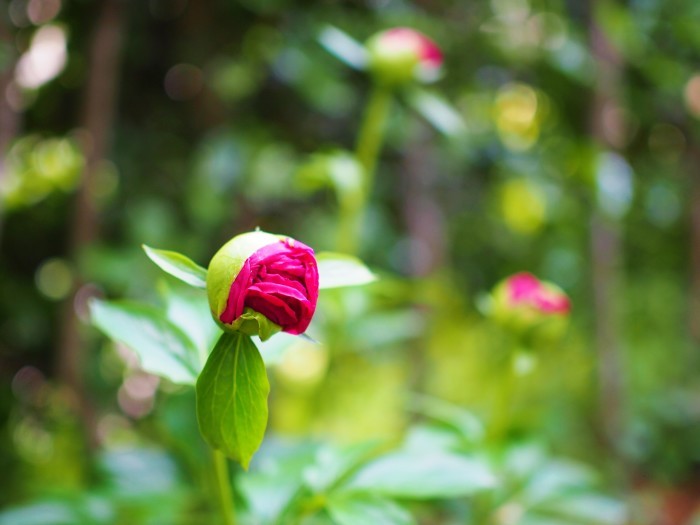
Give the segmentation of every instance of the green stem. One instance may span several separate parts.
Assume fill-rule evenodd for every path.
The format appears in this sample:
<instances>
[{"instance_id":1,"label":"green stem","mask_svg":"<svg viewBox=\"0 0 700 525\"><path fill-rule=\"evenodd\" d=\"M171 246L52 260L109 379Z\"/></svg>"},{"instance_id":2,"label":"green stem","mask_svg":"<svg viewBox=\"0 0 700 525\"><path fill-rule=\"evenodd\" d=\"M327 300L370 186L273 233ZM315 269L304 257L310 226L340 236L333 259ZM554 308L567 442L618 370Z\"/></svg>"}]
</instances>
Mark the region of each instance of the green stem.
<instances>
[{"instance_id":1,"label":"green stem","mask_svg":"<svg viewBox=\"0 0 700 525\"><path fill-rule=\"evenodd\" d=\"M235 517L232 492L227 460L225 456L217 450L212 450L214 469L222 517L222 525L235 525L236 522Z\"/></svg>"},{"instance_id":2,"label":"green stem","mask_svg":"<svg viewBox=\"0 0 700 525\"><path fill-rule=\"evenodd\" d=\"M358 249L362 218L373 186L376 165L383 142L388 114L391 106L392 92L390 88L380 85L376 85L370 97L363 118L356 145L355 154L363 169L363 178L359 194L354 198L346 199L340 203L339 232L338 237L339 241L338 250L350 254L356 254Z\"/></svg>"},{"instance_id":3,"label":"green stem","mask_svg":"<svg viewBox=\"0 0 700 525\"><path fill-rule=\"evenodd\" d=\"M371 95L366 109L356 145L356 155L365 172L364 188L366 196L371 189L374 177L374 172L379 152L383 143L386 122L391 104L392 92L387 86L377 85Z\"/></svg>"},{"instance_id":4,"label":"green stem","mask_svg":"<svg viewBox=\"0 0 700 525\"><path fill-rule=\"evenodd\" d=\"M489 432L491 438L498 441L503 441L507 436L512 424L513 406L516 400L516 392L518 384L518 378L514 370L514 357L517 350L517 346L511 337L506 337L505 350L502 359L504 360L499 363L501 369L500 374L502 382L495 394L495 398L492 410Z\"/></svg>"}]
</instances>

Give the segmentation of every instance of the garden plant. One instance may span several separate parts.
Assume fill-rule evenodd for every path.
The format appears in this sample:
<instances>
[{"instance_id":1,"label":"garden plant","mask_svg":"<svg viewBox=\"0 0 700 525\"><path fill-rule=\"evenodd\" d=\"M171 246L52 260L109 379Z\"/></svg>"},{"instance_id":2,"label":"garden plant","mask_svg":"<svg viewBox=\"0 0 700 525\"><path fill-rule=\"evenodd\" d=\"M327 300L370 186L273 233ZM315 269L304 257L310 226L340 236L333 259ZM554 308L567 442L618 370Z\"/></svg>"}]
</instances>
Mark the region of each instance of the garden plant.
<instances>
[{"instance_id":1,"label":"garden plant","mask_svg":"<svg viewBox=\"0 0 700 525\"><path fill-rule=\"evenodd\" d=\"M700 43L693 22L700 14L695 0L552 2L546 0L305 2L293 0L194 2L185 0L105 1L12 0L0 16L0 462L0 525L693 525L700 523L697 352L700 335L700 238L697 125L700 114Z\"/></svg>"}]
</instances>

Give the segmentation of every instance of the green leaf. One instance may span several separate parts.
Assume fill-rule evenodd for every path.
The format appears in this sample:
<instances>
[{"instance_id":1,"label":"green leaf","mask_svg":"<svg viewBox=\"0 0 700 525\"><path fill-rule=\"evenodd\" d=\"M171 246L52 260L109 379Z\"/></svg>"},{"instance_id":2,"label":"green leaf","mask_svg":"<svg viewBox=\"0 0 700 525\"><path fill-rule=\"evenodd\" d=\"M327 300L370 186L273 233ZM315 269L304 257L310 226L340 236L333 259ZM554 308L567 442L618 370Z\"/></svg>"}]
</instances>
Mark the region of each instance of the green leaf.
<instances>
[{"instance_id":1,"label":"green leaf","mask_svg":"<svg viewBox=\"0 0 700 525\"><path fill-rule=\"evenodd\" d=\"M418 394L412 394L409 398L409 404L412 409L435 420L448 425L456 429L462 436L466 440L473 443L480 441L484 436L485 431L481 422L470 412L461 407L434 397Z\"/></svg>"},{"instance_id":2,"label":"green leaf","mask_svg":"<svg viewBox=\"0 0 700 525\"><path fill-rule=\"evenodd\" d=\"M229 457L240 462L246 470L253 455L259 447L263 439L268 417L267 399L269 392L269 384L264 364L257 348L249 336L238 333L222 333L196 383L197 403L197 414L200 430L206 442L213 448L221 451Z\"/></svg>"},{"instance_id":3,"label":"green leaf","mask_svg":"<svg viewBox=\"0 0 700 525\"><path fill-rule=\"evenodd\" d=\"M329 490L356 468L366 459L377 446L376 442L365 442L346 446L328 445L320 448L316 456L314 463L306 468L303 474L305 484L316 493L322 493Z\"/></svg>"},{"instance_id":4,"label":"green leaf","mask_svg":"<svg viewBox=\"0 0 700 525\"><path fill-rule=\"evenodd\" d=\"M276 365L282 362L286 354L296 345L300 344L300 336L290 334L283 332L278 332L275 336L263 342L259 337L252 337L262 356L267 367Z\"/></svg>"},{"instance_id":5,"label":"green leaf","mask_svg":"<svg viewBox=\"0 0 700 525\"><path fill-rule=\"evenodd\" d=\"M250 519L246 521L241 515L241 523L248 522L263 525L276 525L294 523L298 513L297 504L306 499L300 496L307 494L302 485L302 472L312 462L318 448L317 444L307 441L272 440L265 445L264 460L259 462L257 466L245 475L236 477L236 488L245 501L245 507Z\"/></svg>"},{"instance_id":6,"label":"green leaf","mask_svg":"<svg viewBox=\"0 0 700 525\"><path fill-rule=\"evenodd\" d=\"M0 512L0 525L70 525L78 522L79 517L75 511L67 501L42 501L19 507L9 508Z\"/></svg>"},{"instance_id":7,"label":"green leaf","mask_svg":"<svg viewBox=\"0 0 700 525\"><path fill-rule=\"evenodd\" d=\"M489 466L482 460L446 452L439 452L408 450L383 456L359 471L346 486L346 490L369 492L391 497L415 499L449 498L470 495L478 491L495 487L496 480Z\"/></svg>"},{"instance_id":8,"label":"green leaf","mask_svg":"<svg viewBox=\"0 0 700 525\"><path fill-rule=\"evenodd\" d=\"M196 289L177 283L166 282L164 278L158 284L159 291L165 303L165 314L168 319L182 330L197 347L201 365L199 369L203 367L209 353L222 331L213 320L209 307L206 294L201 289Z\"/></svg>"},{"instance_id":9,"label":"green leaf","mask_svg":"<svg viewBox=\"0 0 700 525\"><path fill-rule=\"evenodd\" d=\"M339 202L343 207L354 208L361 204L364 197L363 183L364 179L364 169L354 154L343 150L331 151L313 154L296 172L296 182L301 189L308 191L315 191L324 187L331 187L334 191Z\"/></svg>"},{"instance_id":10,"label":"green leaf","mask_svg":"<svg viewBox=\"0 0 700 525\"><path fill-rule=\"evenodd\" d=\"M343 62L355 69L360 70L365 70L368 60L368 54L364 46L351 37L346 33L335 27L329 25L324 28L319 35L318 40L324 48Z\"/></svg>"},{"instance_id":11,"label":"green leaf","mask_svg":"<svg viewBox=\"0 0 700 525\"><path fill-rule=\"evenodd\" d=\"M416 87L407 92L407 100L410 105L438 131L447 136L458 136L463 134L466 130L465 124L459 112L446 101L437 95L425 90Z\"/></svg>"},{"instance_id":12,"label":"green leaf","mask_svg":"<svg viewBox=\"0 0 700 525\"><path fill-rule=\"evenodd\" d=\"M377 280L377 276L368 269L359 259L348 255L330 252L321 252L315 255L318 263L319 277L319 288L324 289L362 285L370 283Z\"/></svg>"},{"instance_id":13,"label":"green leaf","mask_svg":"<svg viewBox=\"0 0 700 525\"><path fill-rule=\"evenodd\" d=\"M626 509L623 503L612 498L593 493L586 493L582 494L569 494L532 509L539 515L558 517L563 519L567 523L578 523L602 525L620 525L627 522L628 517Z\"/></svg>"},{"instance_id":14,"label":"green leaf","mask_svg":"<svg viewBox=\"0 0 700 525\"><path fill-rule=\"evenodd\" d=\"M326 505L329 513L336 525L354 525L361 524L384 525L410 525L416 522L408 511L394 502L375 495L367 494L344 494L330 497Z\"/></svg>"},{"instance_id":15,"label":"green leaf","mask_svg":"<svg viewBox=\"0 0 700 525\"><path fill-rule=\"evenodd\" d=\"M93 300L90 304L91 323L110 338L131 348L137 355L144 370L167 379L175 383L186 384L194 384L200 368L197 348L184 332L166 318L164 314L155 307L134 303Z\"/></svg>"},{"instance_id":16,"label":"green leaf","mask_svg":"<svg viewBox=\"0 0 700 525\"><path fill-rule=\"evenodd\" d=\"M207 270L198 265L187 257L177 252L157 249L142 245L143 248L149 258L158 266L167 273L192 286L199 288L206 288L206 282Z\"/></svg>"}]
</instances>

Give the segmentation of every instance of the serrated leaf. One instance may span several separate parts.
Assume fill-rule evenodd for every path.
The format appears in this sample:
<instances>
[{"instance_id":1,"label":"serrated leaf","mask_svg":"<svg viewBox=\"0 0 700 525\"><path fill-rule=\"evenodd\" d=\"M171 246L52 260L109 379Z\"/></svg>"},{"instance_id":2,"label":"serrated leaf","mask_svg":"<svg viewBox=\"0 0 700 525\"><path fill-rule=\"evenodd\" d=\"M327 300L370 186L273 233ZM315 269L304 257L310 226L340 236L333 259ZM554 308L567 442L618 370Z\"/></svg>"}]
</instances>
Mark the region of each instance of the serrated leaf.
<instances>
[{"instance_id":1,"label":"serrated leaf","mask_svg":"<svg viewBox=\"0 0 700 525\"><path fill-rule=\"evenodd\" d=\"M94 300L90 304L91 323L109 337L127 346L136 353L144 370L148 372L165 378L175 383L186 384L194 384L200 368L197 348L184 332L166 318L164 313L152 306L125 302L110 302Z\"/></svg>"},{"instance_id":2,"label":"serrated leaf","mask_svg":"<svg viewBox=\"0 0 700 525\"><path fill-rule=\"evenodd\" d=\"M335 27L331 26L326 26L319 35L318 40L324 48L343 62L355 69L360 70L364 70L368 61L368 54L364 46L355 40L346 33Z\"/></svg>"},{"instance_id":3,"label":"serrated leaf","mask_svg":"<svg viewBox=\"0 0 700 525\"><path fill-rule=\"evenodd\" d=\"M447 136L454 136L462 134L467 130L463 119L459 112L446 101L437 95L428 91L418 88L413 88L407 92L407 102L437 130Z\"/></svg>"},{"instance_id":4,"label":"serrated leaf","mask_svg":"<svg viewBox=\"0 0 700 525\"><path fill-rule=\"evenodd\" d=\"M315 255L318 263L319 277L319 288L324 289L362 285L370 283L377 280L376 276L363 262L356 258L348 255L330 252L321 252Z\"/></svg>"},{"instance_id":5,"label":"serrated leaf","mask_svg":"<svg viewBox=\"0 0 700 525\"><path fill-rule=\"evenodd\" d=\"M446 452L438 452L407 450L383 456L361 469L345 486L345 490L369 492L391 497L417 499L449 498L470 495L476 492L494 487L496 479L488 465L482 460Z\"/></svg>"},{"instance_id":6,"label":"serrated leaf","mask_svg":"<svg viewBox=\"0 0 700 525\"><path fill-rule=\"evenodd\" d=\"M384 525L411 525L416 522L408 511L393 501L371 494L346 494L329 497L326 507L333 521L338 525L356 525L361 524Z\"/></svg>"},{"instance_id":7,"label":"serrated leaf","mask_svg":"<svg viewBox=\"0 0 700 525\"><path fill-rule=\"evenodd\" d=\"M197 401L197 416L201 433L207 443L213 448L221 451L229 457L239 462L246 470L252 457L262 442L268 418L267 398L269 393L269 384L263 360L257 348L249 336L239 333L223 333L211 353L196 385Z\"/></svg>"},{"instance_id":8,"label":"serrated leaf","mask_svg":"<svg viewBox=\"0 0 700 525\"><path fill-rule=\"evenodd\" d=\"M177 252L157 249L142 244L143 248L149 258L165 272L190 285L199 288L206 288L206 282L207 270L200 266L184 255Z\"/></svg>"}]
</instances>

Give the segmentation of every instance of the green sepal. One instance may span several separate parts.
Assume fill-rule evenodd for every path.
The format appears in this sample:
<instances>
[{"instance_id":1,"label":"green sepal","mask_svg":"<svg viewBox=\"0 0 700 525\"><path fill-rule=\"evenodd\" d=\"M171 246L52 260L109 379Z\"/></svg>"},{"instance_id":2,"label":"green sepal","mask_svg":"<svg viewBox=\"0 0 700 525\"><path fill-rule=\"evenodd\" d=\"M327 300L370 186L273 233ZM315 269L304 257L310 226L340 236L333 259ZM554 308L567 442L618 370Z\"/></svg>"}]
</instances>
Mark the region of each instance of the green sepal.
<instances>
[{"instance_id":1,"label":"green sepal","mask_svg":"<svg viewBox=\"0 0 700 525\"><path fill-rule=\"evenodd\" d=\"M201 434L206 442L213 448L220 451L230 458L237 461L246 469L263 440L268 417L267 400L270 388L264 363L257 348L248 335L238 332L222 334L211 353L196 383L196 395L197 417Z\"/></svg>"},{"instance_id":2,"label":"green sepal","mask_svg":"<svg viewBox=\"0 0 700 525\"><path fill-rule=\"evenodd\" d=\"M262 341L266 341L275 334L281 331L281 327L268 319L267 317L247 306L242 315L236 319L230 326L220 322L218 324L227 332L239 332L249 336L259 336Z\"/></svg>"}]
</instances>

